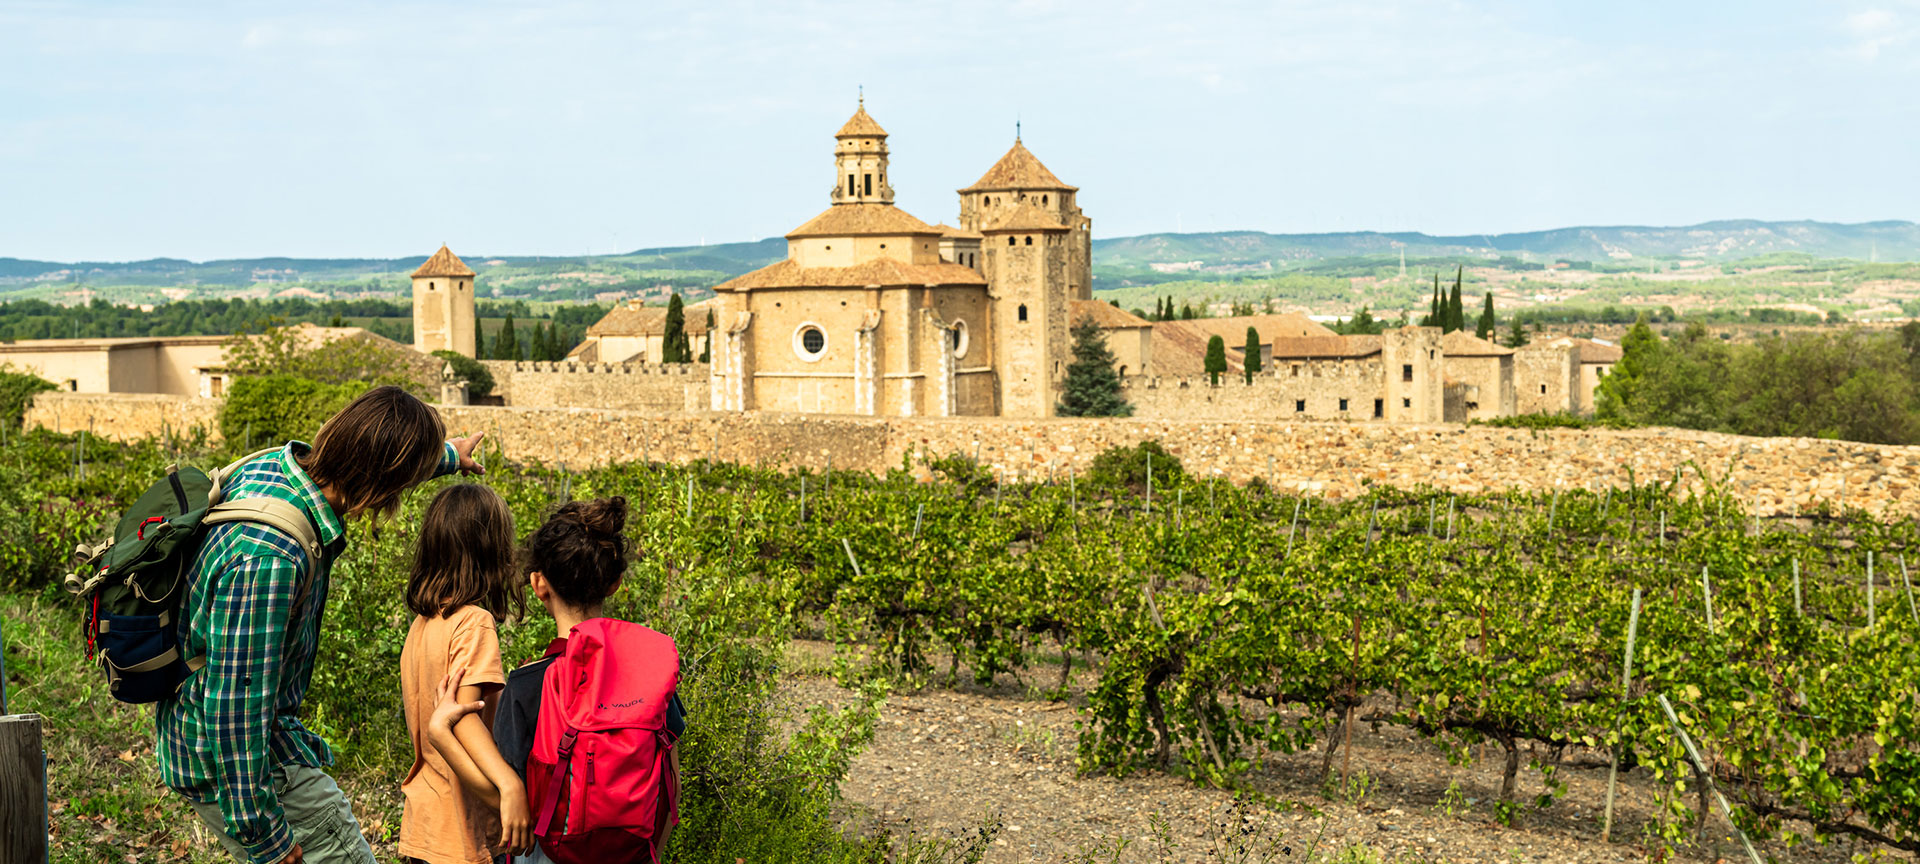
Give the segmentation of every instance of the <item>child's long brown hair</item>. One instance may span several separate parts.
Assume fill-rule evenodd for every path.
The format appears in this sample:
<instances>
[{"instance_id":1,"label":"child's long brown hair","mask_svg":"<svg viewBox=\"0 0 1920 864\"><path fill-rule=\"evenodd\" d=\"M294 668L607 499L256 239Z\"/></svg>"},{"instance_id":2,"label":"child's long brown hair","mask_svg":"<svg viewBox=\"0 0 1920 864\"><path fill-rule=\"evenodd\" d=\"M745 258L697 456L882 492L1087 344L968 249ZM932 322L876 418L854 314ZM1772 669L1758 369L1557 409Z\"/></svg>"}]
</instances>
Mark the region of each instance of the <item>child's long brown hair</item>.
<instances>
[{"instance_id":1,"label":"child's long brown hair","mask_svg":"<svg viewBox=\"0 0 1920 864\"><path fill-rule=\"evenodd\" d=\"M406 596L408 608L425 618L442 617L465 605L478 605L497 616L518 617L525 607L514 562L514 528L511 514L504 500L487 486L465 482L444 488L426 508Z\"/></svg>"}]
</instances>

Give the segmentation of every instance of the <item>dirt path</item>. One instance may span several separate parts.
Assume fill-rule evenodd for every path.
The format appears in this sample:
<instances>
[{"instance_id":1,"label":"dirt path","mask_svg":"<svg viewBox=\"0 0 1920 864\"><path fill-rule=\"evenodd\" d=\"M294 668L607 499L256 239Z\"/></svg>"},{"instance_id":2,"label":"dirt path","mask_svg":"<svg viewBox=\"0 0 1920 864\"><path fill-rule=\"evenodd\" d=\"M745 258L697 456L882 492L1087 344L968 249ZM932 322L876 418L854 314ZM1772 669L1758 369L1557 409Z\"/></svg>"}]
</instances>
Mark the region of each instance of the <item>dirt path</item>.
<instances>
[{"instance_id":1,"label":"dirt path","mask_svg":"<svg viewBox=\"0 0 1920 864\"><path fill-rule=\"evenodd\" d=\"M1656 786L1644 771L1624 773L1616 814L1613 844L1598 841L1607 770L1561 769L1567 789L1547 810L1528 810L1514 828L1493 821L1502 761L1494 749L1457 767L1436 746L1397 726L1355 728L1350 793L1324 797L1317 783L1320 753L1275 755L1248 777L1248 785L1269 801L1236 811L1233 794L1153 771L1122 778L1075 775L1077 705L1091 678L1078 675L1066 704L1030 698L1024 687L1004 676L994 686L898 690L885 701L873 744L855 760L842 789L850 824L930 835L961 837L995 813L1004 823L986 858L992 862L1077 861L1120 840L1131 844L1116 858L1096 856L1097 861L1314 860L1314 852L1330 860L1468 862L1628 862L1648 860L1653 849L1640 834L1658 805ZM795 645L798 673L785 687L798 706L847 704L852 696L817 671L831 648L818 642ZM1746 860L1729 826L1717 814L1708 820L1708 846L1687 854L1692 860ZM1767 846L1761 851L1780 861L1846 862L1850 848L1845 841L1822 848ZM1525 802L1544 790L1540 772L1522 769L1518 797ZM1271 846L1265 857L1240 858L1222 853L1230 842ZM1903 854L1882 860L1914 860Z\"/></svg>"}]
</instances>

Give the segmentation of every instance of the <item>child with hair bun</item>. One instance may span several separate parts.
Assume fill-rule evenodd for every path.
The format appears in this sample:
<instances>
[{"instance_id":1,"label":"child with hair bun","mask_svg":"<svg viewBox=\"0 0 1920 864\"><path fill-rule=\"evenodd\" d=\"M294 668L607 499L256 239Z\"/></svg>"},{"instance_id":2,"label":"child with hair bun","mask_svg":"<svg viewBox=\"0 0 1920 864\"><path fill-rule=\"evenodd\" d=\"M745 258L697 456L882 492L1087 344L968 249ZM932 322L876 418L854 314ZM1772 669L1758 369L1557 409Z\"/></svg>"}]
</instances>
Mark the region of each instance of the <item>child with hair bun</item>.
<instances>
[{"instance_id":1,"label":"child with hair bun","mask_svg":"<svg viewBox=\"0 0 1920 864\"><path fill-rule=\"evenodd\" d=\"M642 626L605 617L605 604L617 591L629 565L624 497L569 502L553 514L526 542L523 569L533 593L554 618L558 633L543 657L508 674L493 724L494 745L528 789L537 848L518 862L656 861L677 820L679 759L675 744L686 728L685 712L677 694L678 654L671 640ZM435 743L458 746L451 732L460 717L477 709L445 686L432 723Z\"/></svg>"}]
</instances>

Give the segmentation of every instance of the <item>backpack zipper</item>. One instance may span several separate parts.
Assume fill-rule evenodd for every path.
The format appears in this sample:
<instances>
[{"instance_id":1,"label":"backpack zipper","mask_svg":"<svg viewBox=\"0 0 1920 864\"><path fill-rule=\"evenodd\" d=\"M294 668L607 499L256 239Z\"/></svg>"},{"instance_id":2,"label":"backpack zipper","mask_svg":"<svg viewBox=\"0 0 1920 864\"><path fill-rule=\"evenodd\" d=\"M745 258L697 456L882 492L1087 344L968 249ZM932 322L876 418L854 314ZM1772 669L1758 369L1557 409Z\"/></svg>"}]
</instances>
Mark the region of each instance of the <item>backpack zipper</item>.
<instances>
[{"instance_id":1,"label":"backpack zipper","mask_svg":"<svg viewBox=\"0 0 1920 864\"><path fill-rule=\"evenodd\" d=\"M586 755L587 759L585 780L586 784L590 785L594 783L594 742L590 739L588 743Z\"/></svg>"}]
</instances>

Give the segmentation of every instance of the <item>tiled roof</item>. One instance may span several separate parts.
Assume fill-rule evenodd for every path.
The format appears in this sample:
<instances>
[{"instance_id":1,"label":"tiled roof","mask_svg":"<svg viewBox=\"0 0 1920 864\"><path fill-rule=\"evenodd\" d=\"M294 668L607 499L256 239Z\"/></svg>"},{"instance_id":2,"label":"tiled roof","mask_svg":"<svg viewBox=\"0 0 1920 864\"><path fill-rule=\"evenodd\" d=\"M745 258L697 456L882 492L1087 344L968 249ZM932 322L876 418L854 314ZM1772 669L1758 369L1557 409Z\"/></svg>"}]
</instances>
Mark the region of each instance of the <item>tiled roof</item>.
<instances>
[{"instance_id":1,"label":"tiled roof","mask_svg":"<svg viewBox=\"0 0 1920 864\"><path fill-rule=\"evenodd\" d=\"M1069 326L1076 324L1082 317L1091 317L1096 325L1103 329L1132 328L1152 327L1152 323L1101 300L1071 300L1070 304L1069 317Z\"/></svg>"},{"instance_id":2,"label":"tiled roof","mask_svg":"<svg viewBox=\"0 0 1920 864\"><path fill-rule=\"evenodd\" d=\"M617 306L586 330L586 335L590 337L621 336L651 336L664 334L667 308L663 306L641 306L630 303ZM684 332L689 336L703 335L707 331L706 315L691 308L685 310Z\"/></svg>"},{"instance_id":3,"label":"tiled roof","mask_svg":"<svg viewBox=\"0 0 1920 864\"><path fill-rule=\"evenodd\" d=\"M944 223L940 223L933 226L944 238L979 239L983 236L980 232L969 229L950 226Z\"/></svg>"},{"instance_id":4,"label":"tiled roof","mask_svg":"<svg viewBox=\"0 0 1920 864\"><path fill-rule=\"evenodd\" d=\"M1042 164L1017 138L1014 144L975 184L957 191L964 193L989 190L1010 189L1053 189L1073 191L1078 188L1064 183Z\"/></svg>"},{"instance_id":5,"label":"tiled roof","mask_svg":"<svg viewBox=\"0 0 1920 864\"><path fill-rule=\"evenodd\" d=\"M1211 336L1194 328L1179 326L1193 322L1158 322L1152 324L1151 339L1151 360L1147 374L1165 377L1197 377L1205 375L1205 352ZM1230 373L1239 374L1242 369L1241 359L1232 351L1228 351L1226 357ZM1235 342L1223 339L1230 348Z\"/></svg>"},{"instance_id":6,"label":"tiled roof","mask_svg":"<svg viewBox=\"0 0 1920 864\"><path fill-rule=\"evenodd\" d=\"M866 235L941 234L940 230L889 204L868 203L850 204L835 204L785 236L789 239L813 236L853 236Z\"/></svg>"},{"instance_id":7,"label":"tiled roof","mask_svg":"<svg viewBox=\"0 0 1920 864\"><path fill-rule=\"evenodd\" d=\"M1280 338L1321 337L1335 336L1334 331L1298 313L1281 313L1244 316L1193 319L1165 322L1191 328L1207 336L1220 335L1230 348L1244 347L1246 329L1250 326L1255 328L1263 345Z\"/></svg>"},{"instance_id":8,"label":"tiled roof","mask_svg":"<svg viewBox=\"0 0 1920 864\"><path fill-rule=\"evenodd\" d=\"M738 291L783 288L950 285L985 286L986 280L973 269L944 261L928 264L909 264L890 258L879 258L848 267L801 267L790 259L773 264L716 286L715 291Z\"/></svg>"},{"instance_id":9,"label":"tiled roof","mask_svg":"<svg viewBox=\"0 0 1920 864\"><path fill-rule=\"evenodd\" d=\"M1619 345L1604 343L1588 339L1579 339L1581 363L1617 363L1623 358L1623 348Z\"/></svg>"},{"instance_id":10,"label":"tiled roof","mask_svg":"<svg viewBox=\"0 0 1920 864\"><path fill-rule=\"evenodd\" d=\"M991 213L987 222L982 225L982 232L1047 231L1062 231L1068 228L1057 216L1028 199L1017 204L1010 208L998 209Z\"/></svg>"},{"instance_id":11,"label":"tiled roof","mask_svg":"<svg viewBox=\"0 0 1920 864\"><path fill-rule=\"evenodd\" d=\"M1513 350L1479 338L1463 330L1457 330L1445 334L1441 340L1441 349L1444 355L1450 357L1498 356L1513 355Z\"/></svg>"},{"instance_id":12,"label":"tiled roof","mask_svg":"<svg viewBox=\"0 0 1920 864\"><path fill-rule=\"evenodd\" d=\"M412 277L473 277L477 275L444 245L416 270L412 273Z\"/></svg>"},{"instance_id":13,"label":"tiled roof","mask_svg":"<svg viewBox=\"0 0 1920 864\"><path fill-rule=\"evenodd\" d=\"M836 137L885 137L889 134L865 111L863 103L836 134Z\"/></svg>"},{"instance_id":14,"label":"tiled roof","mask_svg":"<svg viewBox=\"0 0 1920 864\"><path fill-rule=\"evenodd\" d=\"M1273 340L1273 359L1360 358L1380 353L1382 349L1382 339L1376 335L1334 335L1330 336L1284 337Z\"/></svg>"}]
</instances>

